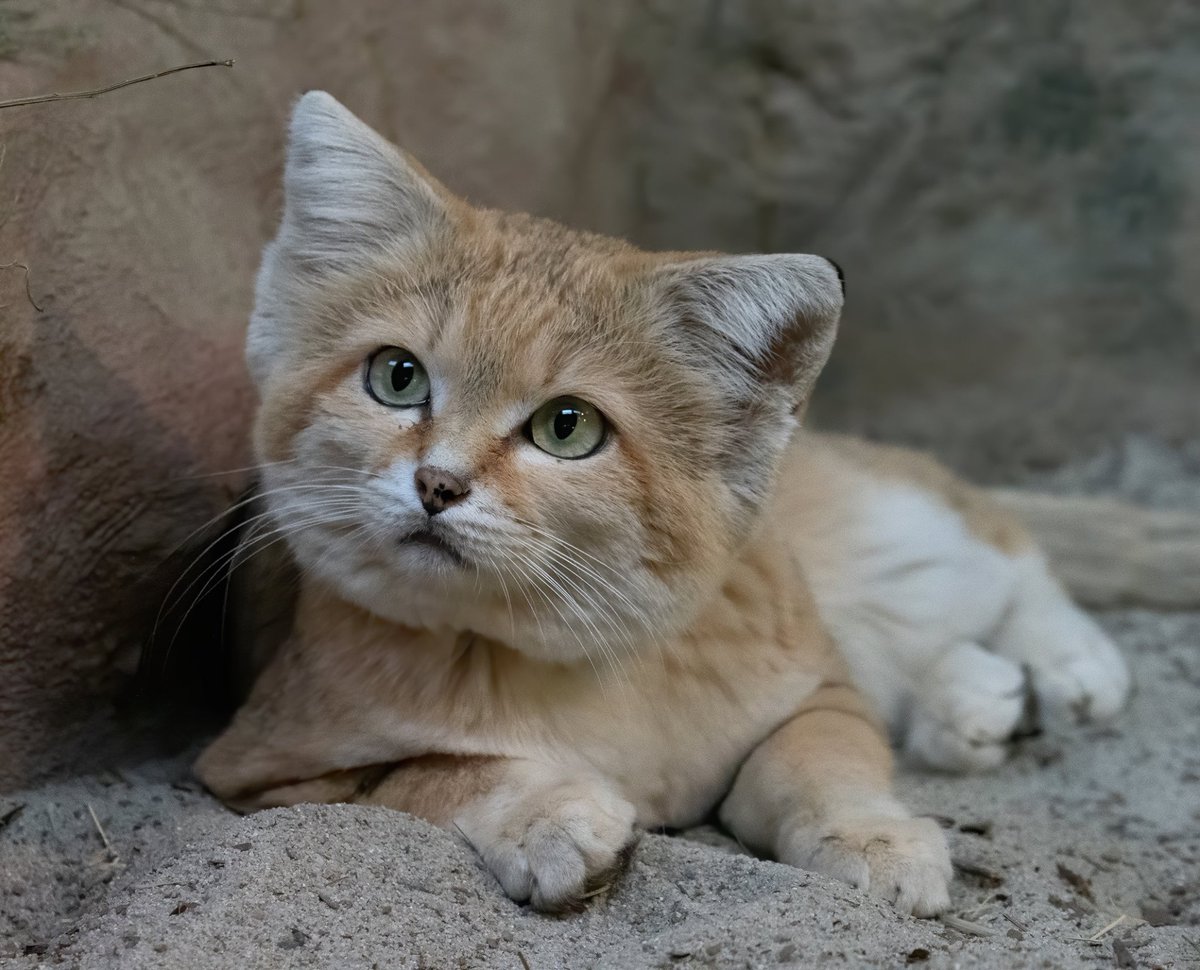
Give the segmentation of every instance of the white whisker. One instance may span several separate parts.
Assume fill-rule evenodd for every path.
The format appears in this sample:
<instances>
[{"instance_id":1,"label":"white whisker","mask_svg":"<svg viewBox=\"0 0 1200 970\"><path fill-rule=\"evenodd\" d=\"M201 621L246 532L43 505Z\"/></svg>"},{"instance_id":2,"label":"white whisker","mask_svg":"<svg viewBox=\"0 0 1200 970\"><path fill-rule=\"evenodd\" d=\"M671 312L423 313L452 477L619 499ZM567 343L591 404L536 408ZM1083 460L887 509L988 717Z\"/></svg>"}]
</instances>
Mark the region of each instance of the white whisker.
<instances>
[{"instance_id":1,"label":"white whisker","mask_svg":"<svg viewBox=\"0 0 1200 970\"><path fill-rule=\"evenodd\" d=\"M174 643L191 613L212 587L213 580L219 581L222 570L237 563L238 555L259 539L254 534L263 521L277 514L275 510L268 509L251 517L224 531L204 548L179 575L165 594L152 628L151 637L156 638L164 615L170 611L199 584L204 584L183 615L171 640ZM307 506L304 521L284 523L268 535L278 534L282 537L310 526L334 521L329 515L341 516L355 513L361 506L343 496L336 496L323 503L315 503ZM211 551L232 533L248 527L250 531L247 538L239 542L231 552L225 553L200 571L176 597L175 592L199 564L204 561Z\"/></svg>"}]
</instances>

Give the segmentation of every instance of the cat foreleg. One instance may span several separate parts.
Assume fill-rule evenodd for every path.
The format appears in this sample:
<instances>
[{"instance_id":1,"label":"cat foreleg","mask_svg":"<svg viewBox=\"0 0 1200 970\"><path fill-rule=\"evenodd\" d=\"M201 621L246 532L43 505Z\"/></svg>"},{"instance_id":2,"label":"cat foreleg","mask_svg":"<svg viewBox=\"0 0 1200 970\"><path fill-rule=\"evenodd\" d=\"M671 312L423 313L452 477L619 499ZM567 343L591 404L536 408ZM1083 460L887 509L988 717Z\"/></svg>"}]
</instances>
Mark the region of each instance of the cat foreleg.
<instances>
[{"instance_id":1,"label":"cat foreleg","mask_svg":"<svg viewBox=\"0 0 1200 970\"><path fill-rule=\"evenodd\" d=\"M588 771L515 758L458 758L435 756L401 764L370 790L353 799L357 802L384 805L413 813L458 833L472 846L512 900L531 903L538 910L553 911L577 908L591 893L615 879L627 865L637 841L634 807L604 777Z\"/></svg>"},{"instance_id":2,"label":"cat foreleg","mask_svg":"<svg viewBox=\"0 0 1200 970\"><path fill-rule=\"evenodd\" d=\"M742 766L720 811L721 819L744 844L798 867L828 874L890 899L900 910L927 917L947 909L952 868L944 835L934 820L914 817L891 793L892 755L886 738L871 717L861 696L849 686L833 685L818 689L794 717L758 746Z\"/></svg>"}]
</instances>

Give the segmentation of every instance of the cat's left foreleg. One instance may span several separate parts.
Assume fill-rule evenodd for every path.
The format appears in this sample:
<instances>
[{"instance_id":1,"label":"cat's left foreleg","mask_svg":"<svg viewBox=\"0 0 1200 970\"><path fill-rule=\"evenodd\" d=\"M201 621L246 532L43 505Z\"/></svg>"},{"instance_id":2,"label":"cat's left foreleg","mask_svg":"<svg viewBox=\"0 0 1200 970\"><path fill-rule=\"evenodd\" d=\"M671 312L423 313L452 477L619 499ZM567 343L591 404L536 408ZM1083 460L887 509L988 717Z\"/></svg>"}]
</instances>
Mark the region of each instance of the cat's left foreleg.
<instances>
[{"instance_id":1,"label":"cat's left foreleg","mask_svg":"<svg viewBox=\"0 0 1200 970\"><path fill-rule=\"evenodd\" d=\"M888 898L901 910L923 916L935 915L949 906L948 885L953 872L944 835L932 819L913 817L891 792L892 759L887 740L869 714L863 698L850 686L835 685L819 688L793 718L762 743L744 763L720 811L721 819L742 842L792 865L829 874Z\"/></svg>"}]
</instances>

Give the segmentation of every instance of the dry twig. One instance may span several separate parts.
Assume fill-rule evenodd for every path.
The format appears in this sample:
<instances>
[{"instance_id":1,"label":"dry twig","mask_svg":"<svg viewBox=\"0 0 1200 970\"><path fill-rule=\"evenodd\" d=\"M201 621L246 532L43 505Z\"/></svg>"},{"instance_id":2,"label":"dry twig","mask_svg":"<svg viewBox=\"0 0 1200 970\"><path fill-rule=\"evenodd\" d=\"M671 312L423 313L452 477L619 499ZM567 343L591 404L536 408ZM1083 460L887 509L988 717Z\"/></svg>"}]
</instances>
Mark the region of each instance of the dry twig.
<instances>
[{"instance_id":1,"label":"dry twig","mask_svg":"<svg viewBox=\"0 0 1200 970\"><path fill-rule=\"evenodd\" d=\"M14 261L0 265L0 270L15 268L21 268L24 272L25 291L29 303L39 312L43 312L44 308L36 302L32 294L31 285L31 272L29 266L22 262Z\"/></svg>"},{"instance_id":2,"label":"dry twig","mask_svg":"<svg viewBox=\"0 0 1200 970\"><path fill-rule=\"evenodd\" d=\"M1103 938L1117 927L1127 923L1141 922L1132 918L1127 914L1123 913L1089 937L1066 937L1069 941L1085 943L1094 947L1101 946Z\"/></svg>"},{"instance_id":3,"label":"dry twig","mask_svg":"<svg viewBox=\"0 0 1200 970\"><path fill-rule=\"evenodd\" d=\"M87 809L109 857L109 862L116 862L118 857L113 849L112 844L107 834L101 824L91 804L86 802Z\"/></svg>"},{"instance_id":4,"label":"dry twig","mask_svg":"<svg viewBox=\"0 0 1200 970\"><path fill-rule=\"evenodd\" d=\"M989 927L970 921L949 913L945 913L937 918L945 925L961 933L975 936L986 937L995 936L995 931Z\"/></svg>"},{"instance_id":5,"label":"dry twig","mask_svg":"<svg viewBox=\"0 0 1200 970\"><path fill-rule=\"evenodd\" d=\"M1099 942L1101 938L1114 929L1125 922L1128 918L1127 914L1122 914L1088 938L1088 942Z\"/></svg>"},{"instance_id":6,"label":"dry twig","mask_svg":"<svg viewBox=\"0 0 1200 970\"><path fill-rule=\"evenodd\" d=\"M183 65L161 71L124 80L98 88L75 92L45 94L0 101L0 109L50 102L90 99L133 85L158 79L172 74L195 69L221 66L232 68L235 62L232 58L223 60L211 60Z\"/></svg>"},{"instance_id":7,"label":"dry twig","mask_svg":"<svg viewBox=\"0 0 1200 970\"><path fill-rule=\"evenodd\" d=\"M1028 926L1010 914L1003 912L1000 914L1020 931L1023 932L1028 932Z\"/></svg>"}]
</instances>

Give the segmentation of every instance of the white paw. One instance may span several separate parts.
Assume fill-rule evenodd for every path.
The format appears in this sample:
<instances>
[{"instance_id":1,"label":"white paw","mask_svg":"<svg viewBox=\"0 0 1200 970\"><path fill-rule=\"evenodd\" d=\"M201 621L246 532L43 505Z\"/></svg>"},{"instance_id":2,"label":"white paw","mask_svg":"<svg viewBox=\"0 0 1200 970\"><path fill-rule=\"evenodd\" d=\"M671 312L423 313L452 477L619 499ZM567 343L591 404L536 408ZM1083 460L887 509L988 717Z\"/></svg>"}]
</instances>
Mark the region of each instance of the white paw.
<instances>
[{"instance_id":1,"label":"white paw","mask_svg":"<svg viewBox=\"0 0 1200 970\"><path fill-rule=\"evenodd\" d=\"M1092 619L1079 611L1072 621L1061 620L1056 631L1061 643L1069 645L1068 649L1056 651L1056 660L1050 663L1033 660L1029 662L1040 718L1047 726L1082 725L1107 721L1121 711L1126 704L1132 685L1127 665L1115 646Z\"/></svg>"},{"instance_id":2,"label":"white paw","mask_svg":"<svg viewBox=\"0 0 1200 970\"><path fill-rule=\"evenodd\" d=\"M965 643L954 646L936 663L916 690L904 745L906 751L927 766L948 771L979 771L998 767L1008 756L1008 743L1022 718L1025 700L1024 673L1016 663L988 652L977 644Z\"/></svg>"},{"instance_id":3,"label":"white paw","mask_svg":"<svg viewBox=\"0 0 1200 970\"><path fill-rule=\"evenodd\" d=\"M1045 726L1055 728L1100 722L1110 719L1125 706L1132 686L1129 670L1120 652L1096 622L1070 600L1039 562L1023 563L1024 572L1011 612L994 639L993 648L1000 654L1029 667L1040 719Z\"/></svg>"},{"instance_id":4,"label":"white paw","mask_svg":"<svg viewBox=\"0 0 1200 970\"><path fill-rule=\"evenodd\" d=\"M801 868L824 873L881 896L892 902L898 910L920 916L933 916L949 907L948 885L953 875L950 856L943 832L933 820L925 818L891 817L885 814L832 820L823 826L806 826L796 829L784 843L780 860Z\"/></svg>"},{"instance_id":5,"label":"white paw","mask_svg":"<svg viewBox=\"0 0 1200 970\"><path fill-rule=\"evenodd\" d=\"M634 807L595 779L547 782L544 777L548 770L538 766L503 784L470 806L455 821L455 825L480 855L509 897L518 902L529 901L538 910L555 911L579 907L591 892L606 885L626 867L637 841Z\"/></svg>"}]
</instances>

